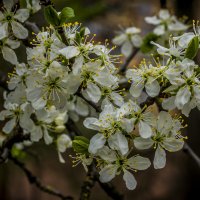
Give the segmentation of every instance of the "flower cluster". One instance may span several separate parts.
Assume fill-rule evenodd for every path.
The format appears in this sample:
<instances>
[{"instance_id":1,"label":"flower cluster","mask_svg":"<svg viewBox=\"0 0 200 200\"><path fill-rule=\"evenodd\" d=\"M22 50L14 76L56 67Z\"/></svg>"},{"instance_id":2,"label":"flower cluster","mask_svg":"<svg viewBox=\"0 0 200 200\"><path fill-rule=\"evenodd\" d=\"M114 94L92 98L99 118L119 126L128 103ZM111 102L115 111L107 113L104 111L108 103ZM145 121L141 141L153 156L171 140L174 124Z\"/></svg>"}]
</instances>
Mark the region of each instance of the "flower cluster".
<instances>
[{"instance_id":1,"label":"flower cluster","mask_svg":"<svg viewBox=\"0 0 200 200\"><path fill-rule=\"evenodd\" d=\"M194 32L179 34L189 28L177 20L176 16L171 16L167 10L161 10L157 16L145 18L147 22L158 26L154 30L154 34L161 35L168 31L177 31L176 35L169 38L169 45L165 46L152 40L151 45L157 46L158 59L154 59L154 63L148 62L144 59L139 66L127 70L125 77L120 76L116 63L120 63L120 57L111 53L115 47L110 47L107 40L103 44L94 42L94 37L88 28L83 27L78 23L61 23L58 12L55 16L58 22L50 18L51 26L38 33L31 43L32 47L26 47L27 63L19 63L12 49L18 47L20 43L16 38L21 39L26 38L26 30L20 22L24 22L28 17L30 12L35 13L40 7L37 1L27 1L27 9L19 9L13 13L12 0L4 1L5 12L0 13L1 29L0 27L0 36L4 58L16 65L14 71L10 76L8 84L9 91L4 94L5 101L4 106L5 110L0 112L0 120L5 120L5 124L2 130L5 135L11 135L17 128L25 135L30 135L30 142L34 143L44 138L45 144L56 144L60 161L65 162L61 154L68 148L72 147L76 153L73 163L82 163L86 170L88 166L95 164L99 172L101 182L109 182L117 175L122 174L127 188L131 190L135 189L137 182L133 175L138 170L145 170L150 167L151 163L150 159L137 154L134 150L155 149L153 164L155 169L163 168L166 163L166 151L175 152L183 148L185 137L181 135L181 130L185 127L181 116L170 114L170 111L176 108L181 111L184 115L188 116L191 110L196 107L200 108L200 90L199 67L193 60L199 48L199 26L194 24ZM143 42L138 28L129 27L112 40L116 44L122 46L122 51L126 56L130 55L134 47L140 48ZM72 127L82 117L85 128L95 131L89 140L83 135L74 137ZM156 103L158 108L157 112L151 111ZM120 85L125 78L126 88ZM14 36L15 40L10 40L10 35ZM53 9L50 5L49 9ZM23 34L19 33L23 30Z\"/></svg>"},{"instance_id":2,"label":"flower cluster","mask_svg":"<svg viewBox=\"0 0 200 200\"><path fill-rule=\"evenodd\" d=\"M20 41L18 40L25 39L28 37L28 30L24 27L24 23L26 22L30 15L31 14L36 12L40 9L39 0L35 0L30 3L30 0L26 0L27 8L23 8L17 9L16 5L13 0L3 0L3 11L0 11L0 46L2 53L4 59L14 65L18 64L17 56L16 55L13 49L17 49L20 45Z\"/></svg>"}]
</instances>

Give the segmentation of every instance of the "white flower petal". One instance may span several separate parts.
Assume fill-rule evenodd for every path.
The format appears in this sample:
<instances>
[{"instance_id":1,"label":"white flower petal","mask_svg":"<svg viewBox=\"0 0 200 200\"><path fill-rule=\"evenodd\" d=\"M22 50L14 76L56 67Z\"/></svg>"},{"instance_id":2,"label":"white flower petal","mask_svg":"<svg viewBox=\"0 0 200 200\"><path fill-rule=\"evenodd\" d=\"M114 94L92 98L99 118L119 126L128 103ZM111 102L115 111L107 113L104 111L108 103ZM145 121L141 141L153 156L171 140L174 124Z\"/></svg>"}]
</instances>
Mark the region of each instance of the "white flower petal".
<instances>
[{"instance_id":1,"label":"white flower petal","mask_svg":"<svg viewBox=\"0 0 200 200\"><path fill-rule=\"evenodd\" d=\"M113 44L118 45L119 45L119 46L123 44L127 38L126 34L119 34L121 35L117 36L112 40Z\"/></svg>"},{"instance_id":2,"label":"white flower petal","mask_svg":"<svg viewBox=\"0 0 200 200\"><path fill-rule=\"evenodd\" d=\"M137 184L137 182L135 178L129 171L125 170L124 171L123 180L125 181L126 185L126 187L130 190L134 190L136 188Z\"/></svg>"},{"instance_id":3,"label":"white flower petal","mask_svg":"<svg viewBox=\"0 0 200 200\"><path fill-rule=\"evenodd\" d=\"M45 127L43 130L44 130L44 138L45 144L49 145L50 144L53 142L53 138L49 135L48 131Z\"/></svg>"},{"instance_id":4,"label":"white flower petal","mask_svg":"<svg viewBox=\"0 0 200 200\"><path fill-rule=\"evenodd\" d=\"M150 167L151 163L149 159L144 157L138 156L134 156L130 158L129 158L127 162L127 163L132 169L141 170L145 170Z\"/></svg>"},{"instance_id":5,"label":"white flower petal","mask_svg":"<svg viewBox=\"0 0 200 200\"><path fill-rule=\"evenodd\" d=\"M168 110L172 110L176 108L174 107L176 107L174 103L175 99L175 96L171 96L173 97L170 97L166 99L163 100L162 105L163 109Z\"/></svg>"},{"instance_id":6,"label":"white flower petal","mask_svg":"<svg viewBox=\"0 0 200 200\"><path fill-rule=\"evenodd\" d=\"M128 152L129 148L128 146L128 142L126 138L123 134L119 133L115 133L115 134L110 136L108 139L108 143L111 149L112 148L113 150L117 150L120 151L122 155L124 155Z\"/></svg>"},{"instance_id":7,"label":"white flower petal","mask_svg":"<svg viewBox=\"0 0 200 200\"><path fill-rule=\"evenodd\" d=\"M133 47L130 41L127 40L122 46L121 49L122 55L123 53L125 57L131 56L129 55L132 53L133 49Z\"/></svg>"},{"instance_id":8,"label":"white flower petal","mask_svg":"<svg viewBox=\"0 0 200 200\"><path fill-rule=\"evenodd\" d=\"M138 82L132 83L131 87L130 88L130 93L133 97L138 98L141 94L144 88L144 85L143 81L139 83Z\"/></svg>"},{"instance_id":9,"label":"white flower petal","mask_svg":"<svg viewBox=\"0 0 200 200\"><path fill-rule=\"evenodd\" d=\"M65 153L66 149L71 147L72 146L72 142L69 136L65 134L63 134L59 136L57 140L57 145L58 151L63 153L64 151Z\"/></svg>"},{"instance_id":10,"label":"white flower petal","mask_svg":"<svg viewBox=\"0 0 200 200\"><path fill-rule=\"evenodd\" d=\"M15 13L14 18L23 23L24 22L29 18L29 10L27 9L19 9L18 11L17 9L16 15Z\"/></svg>"},{"instance_id":11,"label":"white flower petal","mask_svg":"<svg viewBox=\"0 0 200 200\"><path fill-rule=\"evenodd\" d=\"M98 119L91 117L86 118L83 122L83 124L86 128L95 130L99 130L99 126L97 125L99 121L98 120Z\"/></svg>"},{"instance_id":12,"label":"white flower petal","mask_svg":"<svg viewBox=\"0 0 200 200\"><path fill-rule=\"evenodd\" d=\"M91 83L87 86L86 90L84 90L85 93L82 94L85 95L86 92L86 95L85 97L89 100L90 100L95 103L98 103L99 99L100 101L101 95L101 91L98 86L92 83Z\"/></svg>"},{"instance_id":13,"label":"white flower petal","mask_svg":"<svg viewBox=\"0 0 200 200\"><path fill-rule=\"evenodd\" d=\"M183 139L178 139L170 137L171 138L165 138L162 145L164 148L170 152L175 152L181 150L183 147L184 143Z\"/></svg>"},{"instance_id":14,"label":"white flower petal","mask_svg":"<svg viewBox=\"0 0 200 200\"><path fill-rule=\"evenodd\" d=\"M142 44L142 40L141 36L137 35L133 35L131 38L131 40L134 46L136 47L140 47Z\"/></svg>"},{"instance_id":15,"label":"white flower petal","mask_svg":"<svg viewBox=\"0 0 200 200\"><path fill-rule=\"evenodd\" d=\"M12 21L11 25L12 27L12 29L14 36L20 39L24 39L28 37L28 30L26 28L25 29L23 25L15 21Z\"/></svg>"},{"instance_id":16,"label":"white flower petal","mask_svg":"<svg viewBox=\"0 0 200 200\"><path fill-rule=\"evenodd\" d=\"M156 169L160 169L165 167L166 163L166 153L164 149L159 146L158 146L155 153L154 162L153 160L154 168Z\"/></svg>"},{"instance_id":17,"label":"white flower petal","mask_svg":"<svg viewBox=\"0 0 200 200\"><path fill-rule=\"evenodd\" d=\"M8 38L6 41L7 46L8 45L13 49L15 49L19 47L20 46L20 42L16 40L12 40Z\"/></svg>"},{"instance_id":18,"label":"white flower petal","mask_svg":"<svg viewBox=\"0 0 200 200\"><path fill-rule=\"evenodd\" d=\"M60 53L68 59L70 59L79 55L80 53L80 51L78 47L73 46L69 46L60 50L59 51Z\"/></svg>"},{"instance_id":19,"label":"white flower petal","mask_svg":"<svg viewBox=\"0 0 200 200\"><path fill-rule=\"evenodd\" d=\"M9 35L8 30L8 23L6 22L2 24L0 24L0 40L8 36Z\"/></svg>"},{"instance_id":20,"label":"white flower petal","mask_svg":"<svg viewBox=\"0 0 200 200\"><path fill-rule=\"evenodd\" d=\"M2 131L8 134L9 133L11 133L11 132L14 128L16 124L16 118L13 118L9 120L5 125L2 130L4 130Z\"/></svg>"},{"instance_id":21,"label":"white flower petal","mask_svg":"<svg viewBox=\"0 0 200 200\"><path fill-rule=\"evenodd\" d=\"M166 9L162 9L158 12L160 13L158 14L161 19L165 20L169 19L170 15L169 11Z\"/></svg>"},{"instance_id":22,"label":"white flower petal","mask_svg":"<svg viewBox=\"0 0 200 200\"><path fill-rule=\"evenodd\" d=\"M147 138L145 139L141 137L138 137L134 139L134 143L135 147L139 150L148 149L152 147L154 143L154 142L151 138Z\"/></svg>"},{"instance_id":23,"label":"white flower petal","mask_svg":"<svg viewBox=\"0 0 200 200\"><path fill-rule=\"evenodd\" d=\"M176 105L178 109L182 109L185 104L188 103L189 99L190 101L191 93L188 87L187 86L185 87L180 88L177 94L176 93L175 105Z\"/></svg>"},{"instance_id":24,"label":"white flower petal","mask_svg":"<svg viewBox=\"0 0 200 200\"><path fill-rule=\"evenodd\" d=\"M87 116L89 114L89 110L88 106L85 101L84 101L80 98L78 98L76 104L76 108L75 109L78 114L82 116Z\"/></svg>"},{"instance_id":25,"label":"white flower petal","mask_svg":"<svg viewBox=\"0 0 200 200\"><path fill-rule=\"evenodd\" d=\"M115 151L114 151L110 149L106 146L104 146L104 147L97 151L96 155L100 156L103 160L110 162L113 162L117 160L117 157Z\"/></svg>"},{"instance_id":26,"label":"white flower petal","mask_svg":"<svg viewBox=\"0 0 200 200\"><path fill-rule=\"evenodd\" d=\"M157 26L153 31L156 35L160 35L159 36L164 34L165 33L165 29L164 25L159 25L161 26Z\"/></svg>"},{"instance_id":27,"label":"white flower petal","mask_svg":"<svg viewBox=\"0 0 200 200\"><path fill-rule=\"evenodd\" d=\"M3 58L7 61L13 64L14 65L18 64L17 56L16 55L14 51L15 50L13 50L10 48L6 46L3 46L2 50Z\"/></svg>"},{"instance_id":28,"label":"white flower petal","mask_svg":"<svg viewBox=\"0 0 200 200\"><path fill-rule=\"evenodd\" d=\"M102 169L101 170L99 173L100 175L99 180L103 183L111 181L116 175L117 171L117 166L110 164L111 165L107 165Z\"/></svg>"},{"instance_id":29,"label":"white flower petal","mask_svg":"<svg viewBox=\"0 0 200 200\"><path fill-rule=\"evenodd\" d=\"M13 114L10 110L4 110L0 112L0 119L1 121L5 120L6 117Z\"/></svg>"},{"instance_id":30,"label":"white flower petal","mask_svg":"<svg viewBox=\"0 0 200 200\"><path fill-rule=\"evenodd\" d=\"M149 78L146 84L145 83L145 88L147 93L150 97L154 97L158 95L160 91L160 86L157 80L152 80L155 78Z\"/></svg>"},{"instance_id":31,"label":"white flower petal","mask_svg":"<svg viewBox=\"0 0 200 200\"><path fill-rule=\"evenodd\" d=\"M102 134L99 133L95 135L91 138L88 150L91 154L95 154L97 151L103 147L106 141L106 140L103 134Z\"/></svg>"},{"instance_id":32,"label":"white flower petal","mask_svg":"<svg viewBox=\"0 0 200 200\"><path fill-rule=\"evenodd\" d=\"M151 17L145 17L145 21L150 24L156 25L160 24L161 20L156 17L158 16L153 16Z\"/></svg>"},{"instance_id":33,"label":"white flower petal","mask_svg":"<svg viewBox=\"0 0 200 200\"><path fill-rule=\"evenodd\" d=\"M124 98L119 94L115 92L112 92L110 95L111 99L113 100L114 104L118 106L122 106L124 102Z\"/></svg>"},{"instance_id":34,"label":"white flower petal","mask_svg":"<svg viewBox=\"0 0 200 200\"><path fill-rule=\"evenodd\" d=\"M140 136L144 138L148 138L151 137L152 133L152 129L151 128L148 124L141 120L139 123L139 132Z\"/></svg>"},{"instance_id":35,"label":"white flower petal","mask_svg":"<svg viewBox=\"0 0 200 200\"><path fill-rule=\"evenodd\" d=\"M31 141L36 142L37 142L42 138L43 134L42 130L40 126L35 126L33 130L31 132Z\"/></svg>"},{"instance_id":36,"label":"white flower petal","mask_svg":"<svg viewBox=\"0 0 200 200\"><path fill-rule=\"evenodd\" d=\"M14 1L12 0L3 0L4 7L9 11L11 11L12 6L14 5Z\"/></svg>"}]
</instances>

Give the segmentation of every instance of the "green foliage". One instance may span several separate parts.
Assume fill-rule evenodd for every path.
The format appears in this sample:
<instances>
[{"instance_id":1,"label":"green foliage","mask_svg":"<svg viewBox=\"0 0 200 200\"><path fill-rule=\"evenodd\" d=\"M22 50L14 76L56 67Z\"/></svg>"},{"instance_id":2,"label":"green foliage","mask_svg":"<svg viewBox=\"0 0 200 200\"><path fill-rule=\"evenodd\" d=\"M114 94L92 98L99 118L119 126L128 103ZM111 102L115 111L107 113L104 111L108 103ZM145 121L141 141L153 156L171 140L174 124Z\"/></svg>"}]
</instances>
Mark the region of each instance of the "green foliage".
<instances>
[{"instance_id":1,"label":"green foliage","mask_svg":"<svg viewBox=\"0 0 200 200\"><path fill-rule=\"evenodd\" d=\"M50 24L54 26L58 26L60 25L60 21L59 16L57 12L53 7L54 6L50 5L44 8L44 14L46 21Z\"/></svg>"},{"instance_id":2,"label":"green foliage","mask_svg":"<svg viewBox=\"0 0 200 200\"><path fill-rule=\"evenodd\" d=\"M197 54L199 46L199 40L198 36L195 36L190 42L188 45L185 55L185 58L193 59Z\"/></svg>"},{"instance_id":3,"label":"green foliage","mask_svg":"<svg viewBox=\"0 0 200 200\"><path fill-rule=\"evenodd\" d=\"M73 18L75 16L74 11L73 9L69 7L67 7L63 8L63 9L59 15L60 23L60 25L64 24L69 18Z\"/></svg>"},{"instance_id":4,"label":"green foliage","mask_svg":"<svg viewBox=\"0 0 200 200\"><path fill-rule=\"evenodd\" d=\"M63 25L67 20L67 19L71 18L75 16L74 14L74 10L72 8L68 7L63 8L63 9L59 15L58 14L56 10L54 9L52 5L48 5L50 6L45 7L44 12L45 18L48 23L54 26L58 26L56 27Z\"/></svg>"},{"instance_id":5,"label":"green foliage","mask_svg":"<svg viewBox=\"0 0 200 200\"><path fill-rule=\"evenodd\" d=\"M148 34L144 37L143 42L140 48L143 53L147 53L151 51L154 47L155 46L151 44L151 41L155 41L154 42L160 37L158 36L157 35L153 33L150 33Z\"/></svg>"},{"instance_id":6,"label":"green foliage","mask_svg":"<svg viewBox=\"0 0 200 200\"><path fill-rule=\"evenodd\" d=\"M88 154L89 141L86 137L82 136L76 136L72 143L72 146L75 152L83 154Z\"/></svg>"}]
</instances>

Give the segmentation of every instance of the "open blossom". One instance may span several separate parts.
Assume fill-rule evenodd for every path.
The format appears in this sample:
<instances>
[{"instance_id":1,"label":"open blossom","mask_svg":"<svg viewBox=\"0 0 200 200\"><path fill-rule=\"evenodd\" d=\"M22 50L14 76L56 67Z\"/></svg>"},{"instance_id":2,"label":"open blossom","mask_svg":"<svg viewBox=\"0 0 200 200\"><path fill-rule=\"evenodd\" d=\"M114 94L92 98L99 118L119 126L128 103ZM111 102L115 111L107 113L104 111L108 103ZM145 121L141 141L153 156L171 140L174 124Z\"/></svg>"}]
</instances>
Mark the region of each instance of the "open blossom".
<instances>
[{"instance_id":1,"label":"open blossom","mask_svg":"<svg viewBox=\"0 0 200 200\"><path fill-rule=\"evenodd\" d=\"M151 111L145 108L147 107L142 108L134 102L130 100L129 101L127 104L127 107L129 111L129 120L133 121L134 122L134 126L138 126L139 133L142 138L147 138L151 136L153 131L152 130L153 127L155 123L155 118Z\"/></svg>"},{"instance_id":2,"label":"open blossom","mask_svg":"<svg viewBox=\"0 0 200 200\"><path fill-rule=\"evenodd\" d=\"M130 174L130 171L143 170L145 170L150 167L151 163L149 159L147 158L142 157L138 155L127 158L127 155L121 155L119 151L119 153L108 148L109 147L105 147L101 149L100 149L97 154L102 160L106 162L106 164L99 167L101 168L101 169L99 173L100 175L99 180L104 183L111 181L115 176L121 174L119 173L123 173L123 178L125 182L126 186L129 190L133 190L136 188L137 182L135 178L131 172Z\"/></svg>"},{"instance_id":3,"label":"open blossom","mask_svg":"<svg viewBox=\"0 0 200 200\"><path fill-rule=\"evenodd\" d=\"M169 113L162 111L161 111L158 116L155 128L153 130L153 134L151 137L147 138L138 137L134 140L134 144L136 148L141 150L144 149L148 149L152 147L153 146L156 150L153 164L155 169L159 169L164 167L166 163L166 154L165 150L170 152L174 152L178 151L183 148L184 142L183 138L180 134L180 129L183 128L180 121L177 119L173 119Z\"/></svg>"},{"instance_id":4,"label":"open blossom","mask_svg":"<svg viewBox=\"0 0 200 200\"><path fill-rule=\"evenodd\" d=\"M12 103L6 102L4 105L4 106L6 110L1 111L0 114L0 119L1 121L7 119L9 119L8 120L2 130L6 133L8 134L12 132L15 127L16 127L19 123L22 128L26 127L24 126L29 126L30 123L29 122L31 112L30 105L26 103L21 105L15 104L17 103Z\"/></svg>"},{"instance_id":5,"label":"open blossom","mask_svg":"<svg viewBox=\"0 0 200 200\"><path fill-rule=\"evenodd\" d=\"M133 97L137 98L140 97L141 94L145 87L146 94L147 93L150 97L154 97L158 95L160 91L160 86L158 81L157 80L162 69L162 68L155 67L152 65L147 65L144 61L139 67L139 68L127 70L126 77L132 81L132 83L130 89L130 93Z\"/></svg>"},{"instance_id":6,"label":"open blossom","mask_svg":"<svg viewBox=\"0 0 200 200\"><path fill-rule=\"evenodd\" d=\"M156 26L153 31L156 35L162 35L166 34L167 31L178 32L184 31L188 29L188 26L179 21L174 15L170 15L169 11L166 9L161 9L157 15L150 17L145 17L145 21L150 24L152 24Z\"/></svg>"},{"instance_id":7,"label":"open blossom","mask_svg":"<svg viewBox=\"0 0 200 200\"><path fill-rule=\"evenodd\" d=\"M184 58L185 53L185 49L182 47L178 45L177 41L173 40L175 39L170 38L169 41L169 48L167 48L156 43L152 41L151 43L156 46L158 47L157 50L158 54L163 55L161 56L165 55L171 57L171 56L179 58Z\"/></svg>"},{"instance_id":8,"label":"open blossom","mask_svg":"<svg viewBox=\"0 0 200 200\"><path fill-rule=\"evenodd\" d=\"M196 22L196 25L194 20L193 23L193 32L188 32L178 36L172 38L176 41L178 41L179 46L183 48L187 48L188 46L188 45L193 38L196 37L200 38L200 30L199 21Z\"/></svg>"},{"instance_id":9,"label":"open blossom","mask_svg":"<svg viewBox=\"0 0 200 200\"><path fill-rule=\"evenodd\" d=\"M198 69L197 71L198 66L193 61L189 59L184 59L183 61L179 61L170 65L169 66L168 70L165 71L164 76L170 81L171 85L167 88L166 88L164 92L171 95L169 96L171 97L164 99L164 100L162 104L163 108L169 110L173 109L176 107L182 111L182 113L188 116L191 110L192 109L197 106L199 109L200 101L200 95L199 97L200 91L200 81L198 78Z\"/></svg>"},{"instance_id":10,"label":"open blossom","mask_svg":"<svg viewBox=\"0 0 200 200\"><path fill-rule=\"evenodd\" d=\"M140 35L139 35L141 31L139 28L134 27L131 27L127 28L125 30L119 31L118 35L112 40L113 44L120 46L121 46L121 50L122 54L124 54L127 58L130 55L133 50L134 47L140 47L142 43L142 39Z\"/></svg>"},{"instance_id":11,"label":"open blossom","mask_svg":"<svg viewBox=\"0 0 200 200\"><path fill-rule=\"evenodd\" d=\"M41 9L40 0L26 0L27 8L28 9L29 9L31 13L35 13Z\"/></svg>"},{"instance_id":12,"label":"open blossom","mask_svg":"<svg viewBox=\"0 0 200 200\"><path fill-rule=\"evenodd\" d=\"M123 155L127 153L129 149L128 147L128 143L126 138L123 134L124 131L128 133L130 133L133 129L134 124L132 119L125 118L126 112L126 111L123 106L121 108L117 109L111 104L110 104L106 106L105 105L103 110L100 114L99 119L90 117L91 118L86 118L84 122L84 126L90 129L93 129L98 131L100 133L98 133L91 138L89 148L89 152L92 153L96 153L98 149L102 148L106 142L107 140L109 145L112 149L120 150L121 154Z\"/></svg>"},{"instance_id":13,"label":"open blossom","mask_svg":"<svg viewBox=\"0 0 200 200\"><path fill-rule=\"evenodd\" d=\"M167 10L161 10L157 16L145 18L148 23L156 25L154 32L157 36L153 34L163 46L157 43L148 41L148 45L153 44L157 47L159 58L163 58L162 63L154 59L155 64L147 63L143 60L139 66L126 70L126 78L118 71L119 55L111 55L115 47L110 47L107 41L103 44L94 42L93 36L88 28L83 28L77 23L64 24L58 28L52 25L37 34L31 43L32 47L26 48L27 58L27 63L19 63L14 51L20 44L18 40L26 38L28 33L21 23L25 22L29 16L29 12L34 13L40 9L39 0L26 0L27 9L22 9L12 12L13 0L4 0L4 12L0 12L0 46L4 59L15 65L14 72L10 75L8 83L9 92L5 92L5 100L4 109L0 114L0 120L6 120L3 130L4 135L13 133L15 128L20 128L23 134L29 134L31 143L42 141L47 145L52 144L56 145L60 162L64 164L64 159L61 154L65 152L67 148L73 147L76 154L74 164L82 163L85 169L93 164L97 164L96 168L99 172L100 181L104 183L110 181L116 176L122 174L127 188L131 190L136 188L137 182L132 172L149 168L151 164L150 159L134 154L135 148L139 150L154 148L155 152L153 163L155 169L163 168L166 163L166 151L175 152L181 149L184 144L184 138L181 134L182 124L181 118L173 117L167 112L162 110L171 110L178 108L186 117L194 107L200 108L200 90L199 67L195 62L186 56L188 45L192 38L199 37L199 26L191 33L180 35L180 31L185 31L188 27L181 22ZM149 38L145 38L143 43L140 34L141 30L135 27L129 27L121 32L113 39L113 43L120 46L123 54L128 57L132 52L134 47L140 48ZM88 140L84 135L75 136L70 133L80 129L76 126L79 119L83 120L83 125L87 128L95 131ZM161 111L156 116L152 108L156 103ZM169 45L166 45L166 38L172 31L175 35L169 38ZM125 78L125 89L122 82ZM64 31L60 33L61 27ZM143 96L145 100L141 103Z\"/></svg>"},{"instance_id":14,"label":"open blossom","mask_svg":"<svg viewBox=\"0 0 200 200\"><path fill-rule=\"evenodd\" d=\"M15 12L17 13L12 12L11 10L14 5L14 1L12 0L3 0L5 11L3 12L0 11L0 25L1 23L0 30L0 39L2 39L9 36L9 28L11 28L13 33L15 37L19 39L23 39L27 38L28 34L28 30L20 23L24 23L29 17L29 10L27 9L20 9Z\"/></svg>"}]
</instances>

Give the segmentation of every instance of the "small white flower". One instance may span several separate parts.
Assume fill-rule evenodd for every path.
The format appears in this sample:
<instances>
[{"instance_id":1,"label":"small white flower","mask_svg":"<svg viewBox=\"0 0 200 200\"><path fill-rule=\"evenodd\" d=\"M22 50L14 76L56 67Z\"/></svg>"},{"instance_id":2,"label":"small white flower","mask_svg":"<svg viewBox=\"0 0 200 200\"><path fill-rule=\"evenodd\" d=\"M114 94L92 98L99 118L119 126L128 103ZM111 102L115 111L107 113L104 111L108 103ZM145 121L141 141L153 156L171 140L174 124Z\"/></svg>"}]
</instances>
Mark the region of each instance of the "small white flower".
<instances>
[{"instance_id":1,"label":"small white flower","mask_svg":"<svg viewBox=\"0 0 200 200\"><path fill-rule=\"evenodd\" d=\"M132 173L128 172L130 171L139 170L144 170L150 167L151 164L148 158L146 158L139 156L135 156L128 158L126 157L128 156L122 156L113 151L106 147L102 148L104 149L99 150L98 154L102 159L106 161L107 164L101 168L100 173L99 171L100 177L100 181L104 183L107 182L111 181L115 176L121 173L124 173L123 176L126 186L129 190L133 190L136 188L137 182L134 177Z\"/></svg>"},{"instance_id":2,"label":"small white flower","mask_svg":"<svg viewBox=\"0 0 200 200\"><path fill-rule=\"evenodd\" d=\"M118 35L111 41L116 45L121 46L121 50L122 54L124 54L127 58L132 52L134 47L140 47L142 43L142 39L140 35L139 35L141 31L139 28L134 27L130 27L126 29L119 32Z\"/></svg>"},{"instance_id":3,"label":"small white flower","mask_svg":"<svg viewBox=\"0 0 200 200\"><path fill-rule=\"evenodd\" d=\"M150 138L146 138L138 137L134 140L134 144L137 149L148 149L152 147L153 145L156 150L154 160L154 167L155 169L159 169L164 167L166 163L166 155L165 150L169 151L170 152L174 152L178 151L183 148L184 142L183 138L180 134L180 129L183 127L178 119L172 119L172 118L169 113L162 111L161 111L158 116L155 128L153 132L153 134Z\"/></svg>"},{"instance_id":4,"label":"small white flower","mask_svg":"<svg viewBox=\"0 0 200 200\"><path fill-rule=\"evenodd\" d=\"M12 28L12 31L15 37L20 39L24 39L28 37L28 30L20 23L24 23L29 17L29 10L27 9L20 9L16 11L16 13L11 12L12 7L14 4L13 0L5 0L3 1L5 9L6 10L2 13L0 10L0 17L1 15L0 21L1 25L0 32L0 39L2 39L9 36L9 30L8 32L9 27Z\"/></svg>"}]
</instances>

